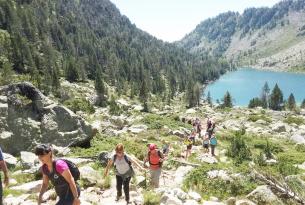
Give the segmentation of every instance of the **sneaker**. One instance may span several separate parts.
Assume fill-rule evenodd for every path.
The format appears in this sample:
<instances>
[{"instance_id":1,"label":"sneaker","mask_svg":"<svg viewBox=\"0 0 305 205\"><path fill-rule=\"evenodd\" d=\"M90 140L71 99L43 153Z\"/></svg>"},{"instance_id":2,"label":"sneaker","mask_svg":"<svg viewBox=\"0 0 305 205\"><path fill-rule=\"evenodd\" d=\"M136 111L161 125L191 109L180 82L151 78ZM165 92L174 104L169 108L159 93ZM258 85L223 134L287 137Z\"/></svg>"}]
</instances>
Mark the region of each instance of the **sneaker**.
<instances>
[{"instance_id":1,"label":"sneaker","mask_svg":"<svg viewBox=\"0 0 305 205\"><path fill-rule=\"evenodd\" d=\"M121 196L116 196L116 197L115 201L119 201Z\"/></svg>"}]
</instances>

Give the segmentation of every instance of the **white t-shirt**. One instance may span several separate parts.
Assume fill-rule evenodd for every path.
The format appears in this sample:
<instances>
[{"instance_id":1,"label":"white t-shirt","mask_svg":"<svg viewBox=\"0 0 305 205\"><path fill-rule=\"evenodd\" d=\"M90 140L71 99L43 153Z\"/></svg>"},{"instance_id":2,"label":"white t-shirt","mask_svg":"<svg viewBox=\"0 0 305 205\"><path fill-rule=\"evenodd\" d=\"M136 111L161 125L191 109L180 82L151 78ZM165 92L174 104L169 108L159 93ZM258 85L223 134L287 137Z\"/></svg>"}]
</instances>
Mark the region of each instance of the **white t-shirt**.
<instances>
[{"instance_id":1,"label":"white t-shirt","mask_svg":"<svg viewBox=\"0 0 305 205\"><path fill-rule=\"evenodd\" d=\"M123 155L121 159L118 158L118 154L115 161L114 160L114 155L116 154L113 154L111 158L113 162L116 167L117 170L119 174L123 175L124 174L130 169L129 165L126 161ZM130 161L130 157L126 154L124 155L126 155L128 160Z\"/></svg>"}]
</instances>

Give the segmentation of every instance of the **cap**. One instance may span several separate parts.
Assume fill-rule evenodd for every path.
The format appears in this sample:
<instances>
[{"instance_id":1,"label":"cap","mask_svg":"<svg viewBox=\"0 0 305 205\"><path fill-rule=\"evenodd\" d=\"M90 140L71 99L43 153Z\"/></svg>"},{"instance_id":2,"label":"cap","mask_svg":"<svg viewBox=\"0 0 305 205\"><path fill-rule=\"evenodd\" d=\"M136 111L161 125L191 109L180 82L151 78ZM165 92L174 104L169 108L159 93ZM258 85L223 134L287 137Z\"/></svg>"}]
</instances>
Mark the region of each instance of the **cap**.
<instances>
[{"instance_id":1,"label":"cap","mask_svg":"<svg viewBox=\"0 0 305 205\"><path fill-rule=\"evenodd\" d=\"M157 148L158 147L154 144L150 144L149 146L149 150L153 150Z\"/></svg>"}]
</instances>

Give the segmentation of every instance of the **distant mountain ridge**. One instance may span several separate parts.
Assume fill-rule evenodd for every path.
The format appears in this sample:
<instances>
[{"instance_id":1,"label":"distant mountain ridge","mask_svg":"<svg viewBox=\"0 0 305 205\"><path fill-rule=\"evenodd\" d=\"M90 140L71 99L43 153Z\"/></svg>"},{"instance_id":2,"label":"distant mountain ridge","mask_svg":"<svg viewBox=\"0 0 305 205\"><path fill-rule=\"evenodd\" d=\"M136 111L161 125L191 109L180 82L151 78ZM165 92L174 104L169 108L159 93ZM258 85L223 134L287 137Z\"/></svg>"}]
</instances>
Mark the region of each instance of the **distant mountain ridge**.
<instances>
[{"instance_id":1,"label":"distant mountain ridge","mask_svg":"<svg viewBox=\"0 0 305 205\"><path fill-rule=\"evenodd\" d=\"M193 53L209 53L216 56L223 56L233 62L243 65L250 65L260 67L270 68L278 70L285 70L297 67L304 67L305 63L305 0L286 0L278 3L270 8L248 8L241 14L234 12L229 12L223 13L214 18L207 19L198 25L191 33L187 35L180 41L175 43L179 46L189 50Z\"/></svg>"}]
</instances>

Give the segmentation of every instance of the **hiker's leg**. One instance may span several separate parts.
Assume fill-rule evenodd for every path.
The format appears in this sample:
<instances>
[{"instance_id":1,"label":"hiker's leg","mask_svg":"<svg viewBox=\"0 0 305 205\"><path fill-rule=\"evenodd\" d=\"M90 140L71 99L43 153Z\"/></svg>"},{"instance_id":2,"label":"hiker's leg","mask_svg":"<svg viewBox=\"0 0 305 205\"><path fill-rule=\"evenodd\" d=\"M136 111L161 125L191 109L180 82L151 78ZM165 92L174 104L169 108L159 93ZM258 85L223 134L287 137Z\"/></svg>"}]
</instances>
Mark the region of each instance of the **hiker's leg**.
<instances>
[{"instance_id":1,"label":"hiker's leg","mask_svg":"<svg viewBox=\"0 0 305 205\"><path fill-rule=\"evenodd\" d=\"M132 177L127 177L129 178L126 178L123 184L124 188L125 199L127 203L128 202L129 202L130 199L129 194L129 185L131 178Z\"/></svg>"},{"instance_id":2,"label":"hiker's leg","mask_svg":"<svg viewBox=\"0 0 305 205\"><path fill-rule=\"evenodd\" d=\"M116 185L117 193L117 197L121 197L122 195L122 188L123 180L121 176L116 175Z\"/></svg>"},{"instance_id":3,"label":"hiker's leg","mask_svg":"<svg viewBox=\"0 0 305 205\"><path fill-rule=\"evenodd\" d=\"M59 201L55 204L58 205L72 205L74 200L74 196L71 190L69 188L69 190L64 197L60 197ZM78 195L79 197L80 195L80 188L78 184L76 184Z\"/></svg>"},{"instance_id":4,"label":"hiker's leg","mask_svg":"<svg viewBox=\"0 0 305 205\"><path fill-rule=\"evenodd\" d=\"M215 145L211 145L211 152L212 156L215 156L215 152L214 154L215 150Z\"/></svg>"},{"instance_id":5,"label":"hiker's leg","mask_svg":"<svg viewBox=\"0 0 305 205\"><path fill-rule=\"evenodd\" d=\"M156 169L156 182L155 185L156 183L156 188L159 188L159 184L161 173L161 169L160 167L157 171Z\"/></svg>"},{"instance_id":6,"label":"hiker's leg","mask_svg":"<svg viewBox=\"0 0 305 205\"><path fill-rule=\"evenodd\" d=\"M3 205L3 189L2 185L1 176L0 177L0 205Z\"/></svg>"}]
</instances>

